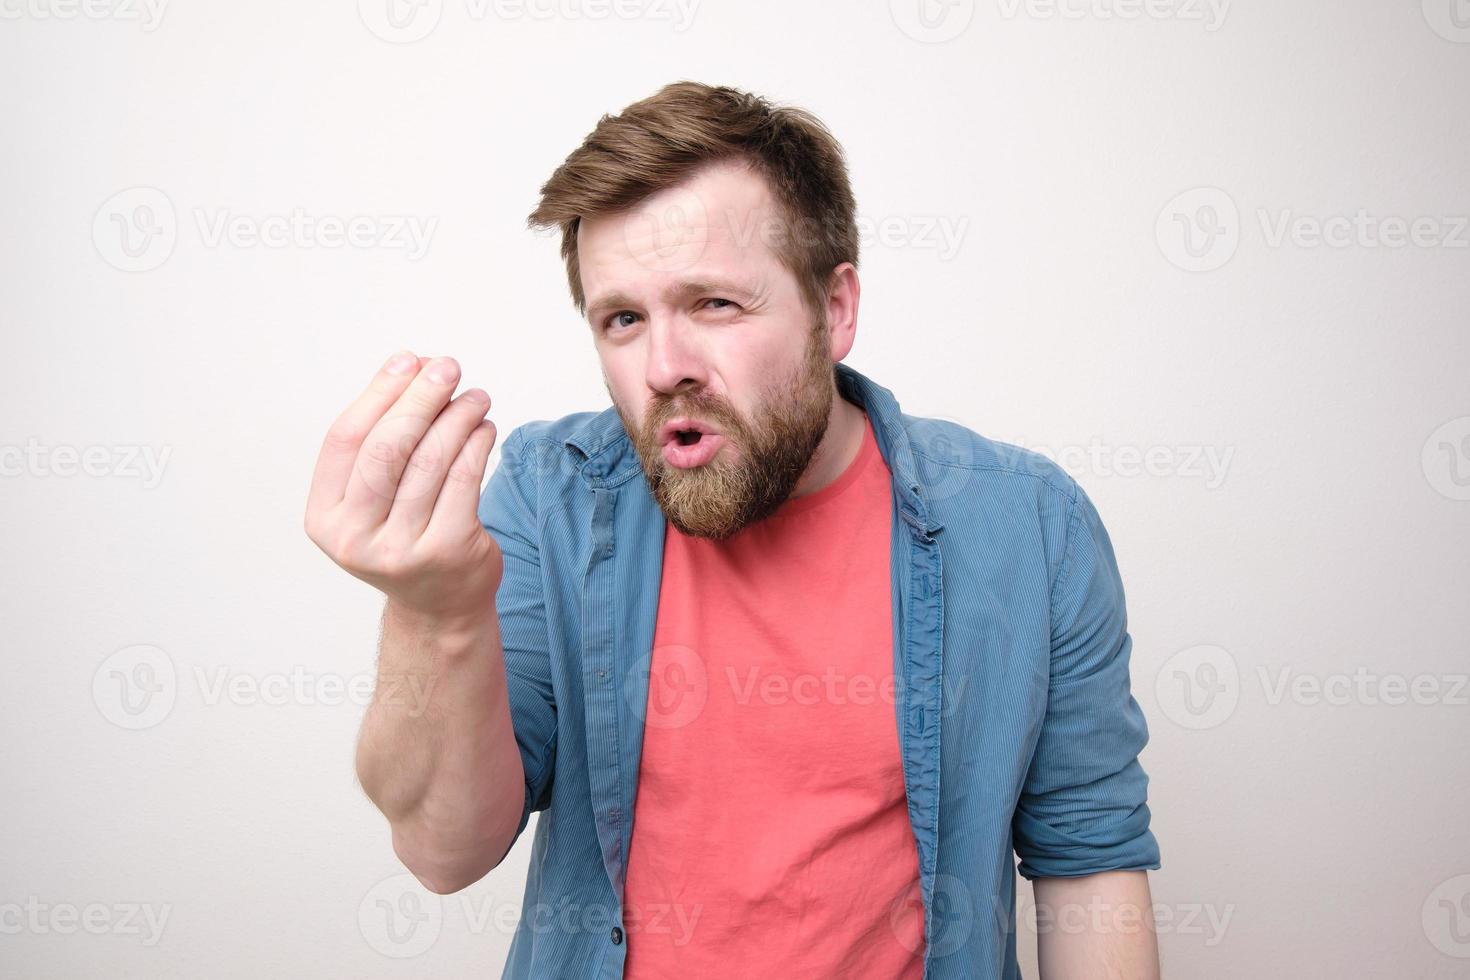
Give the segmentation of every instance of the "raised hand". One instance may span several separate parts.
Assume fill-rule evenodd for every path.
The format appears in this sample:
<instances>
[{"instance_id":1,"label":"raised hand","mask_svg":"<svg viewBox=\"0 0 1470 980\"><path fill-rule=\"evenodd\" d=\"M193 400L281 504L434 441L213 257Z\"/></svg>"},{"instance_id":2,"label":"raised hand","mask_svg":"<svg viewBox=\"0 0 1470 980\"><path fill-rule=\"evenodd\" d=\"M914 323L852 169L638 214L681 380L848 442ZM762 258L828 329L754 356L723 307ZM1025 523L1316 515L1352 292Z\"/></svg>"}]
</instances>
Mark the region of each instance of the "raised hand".
<instances>
[{"instance_id":1,"label":"raised hand","mask_svg":"<svg viewBox=\"0 0 1470 980\"><path fill-rule=\"evenodd\" d=\"M452 397L461 375L458 363L451 357L424 358L405 351L391 357L360 395L335 419L324 439L312 479L304 522L307 535L339 566L384 592L404 613L446 625L481 621L494 614L494 599L502 573L502 556L494 539L480 524L476 511L487 460L498 433L486 416L491 398L476 387Z\"/></svg>"}]
</instances>

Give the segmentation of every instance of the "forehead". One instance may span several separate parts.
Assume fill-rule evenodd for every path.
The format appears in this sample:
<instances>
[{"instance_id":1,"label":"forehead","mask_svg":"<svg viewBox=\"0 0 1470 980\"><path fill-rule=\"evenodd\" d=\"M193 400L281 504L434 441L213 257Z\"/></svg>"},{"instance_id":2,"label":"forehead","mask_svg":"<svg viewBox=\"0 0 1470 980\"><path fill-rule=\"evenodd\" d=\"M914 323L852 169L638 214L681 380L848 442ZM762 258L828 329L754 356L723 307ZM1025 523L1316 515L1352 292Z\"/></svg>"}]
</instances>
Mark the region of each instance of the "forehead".
<instances>
[{"instance_id":1,"label":"forehead","mask_svg":"<svg viewBox=\"0 0 1470 980\"><path fill-rule=\"evenodd\" d=\"M780 210L764 178L743 163L724 162L704 167L679 184L659 191L625 211L586 219L579 224L578 253L583 290L590 303L606 292L637 294L660 290L681 281L740 277L765 281L783 270L776 247L780 240Z\"/></svg>"}]
</instances>

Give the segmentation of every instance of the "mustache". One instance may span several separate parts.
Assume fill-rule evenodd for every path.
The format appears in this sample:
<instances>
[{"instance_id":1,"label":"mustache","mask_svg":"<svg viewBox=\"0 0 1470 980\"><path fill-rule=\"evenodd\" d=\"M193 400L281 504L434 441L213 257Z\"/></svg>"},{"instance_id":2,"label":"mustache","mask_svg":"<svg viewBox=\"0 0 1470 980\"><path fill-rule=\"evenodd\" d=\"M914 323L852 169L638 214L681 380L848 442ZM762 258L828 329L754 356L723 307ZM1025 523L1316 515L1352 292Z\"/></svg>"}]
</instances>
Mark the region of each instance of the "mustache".
<instances>
[{"instance_id":1,"label":"mustache","mask_svg":"<svg viewBox=\"0 0 1470 980\"><path fill-rule=\"evenodd\" d=\"M738 416L720 398L697 398L680 403L669 402L652 406L645 427L650 439L668 421L685 417L706 422L724 431L734 431L739 429Z\"/></svg>"}]
</instances>

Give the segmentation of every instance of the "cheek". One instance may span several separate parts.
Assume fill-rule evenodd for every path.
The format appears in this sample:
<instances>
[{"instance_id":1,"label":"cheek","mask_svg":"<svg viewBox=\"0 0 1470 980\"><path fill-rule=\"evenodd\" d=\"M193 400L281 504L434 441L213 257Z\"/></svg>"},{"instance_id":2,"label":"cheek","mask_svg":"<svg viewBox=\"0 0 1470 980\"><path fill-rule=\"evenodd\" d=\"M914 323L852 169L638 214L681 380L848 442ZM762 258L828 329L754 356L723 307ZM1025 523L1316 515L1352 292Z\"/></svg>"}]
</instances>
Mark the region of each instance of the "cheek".
<instances>
[{"instance_id":1,"label":"cheek","mask_svg":"<svg viewBox=\"0 0 1470 980\"><path fill-rule=\"evenodd\" d=\"M799 364L787 351L772 351L764 354L759 360L742 366L738 379L732 379L732 385L738 385L742 412L749 416L759 410L788 395Z\"/></svg>"},{"instance_id":2,"label":"cheek","mask_svg":"<svg viewBox=\"0 0 1470 980\"><path fill-rule=\"evenodd\" d=\"M600 364L605 385L615 394L620 401L627 403L641 382L642 375L640 370L625 350L599 350Z\"/></svg>"},{"instance_id":3,"label":"cheek","mask_svg":"<svg viewBox=\"0 0 1470 980\"><path fill-rule=\"evenodd\" d=\"M602 375L605 389L613 403L627 420L642 426L646 412L646 401L640 385L636 383L636 378L613 361L602 359Z\"/></svg>"}]
</instances>

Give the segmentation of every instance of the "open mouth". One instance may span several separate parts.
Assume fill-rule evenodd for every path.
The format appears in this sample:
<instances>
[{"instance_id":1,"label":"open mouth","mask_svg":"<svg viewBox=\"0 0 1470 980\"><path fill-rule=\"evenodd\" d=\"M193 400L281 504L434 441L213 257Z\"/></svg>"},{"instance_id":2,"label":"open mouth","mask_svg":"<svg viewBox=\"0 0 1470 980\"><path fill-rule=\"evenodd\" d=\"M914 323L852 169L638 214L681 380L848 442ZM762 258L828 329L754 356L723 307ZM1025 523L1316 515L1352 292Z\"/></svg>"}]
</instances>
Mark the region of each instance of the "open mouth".
<instances>
[{"instance_id":1,"label":"open mouth","mask_svg":"<svg viewBox=\"0 0 1470 980\"><path fill-rule=\"evenodd\" d=\"M686 416L672 419L661 427L659 433L659 442L664 460L670 465L682 469L690 469L708 464L722 447L726 437L698 420Z\"/></svg>"},{"instance_id":2,"label":"open mouth","mask_svg":"<svg viewBox=\"0 0 1470 980\"><path fill-rule=\"evenodd\" d=\"M718 434L712 427L696 419L687 416L671 419L661 427L659 434L659 445L688 446L697 445L704 437Z\"/></svg>"}]
</instances>

